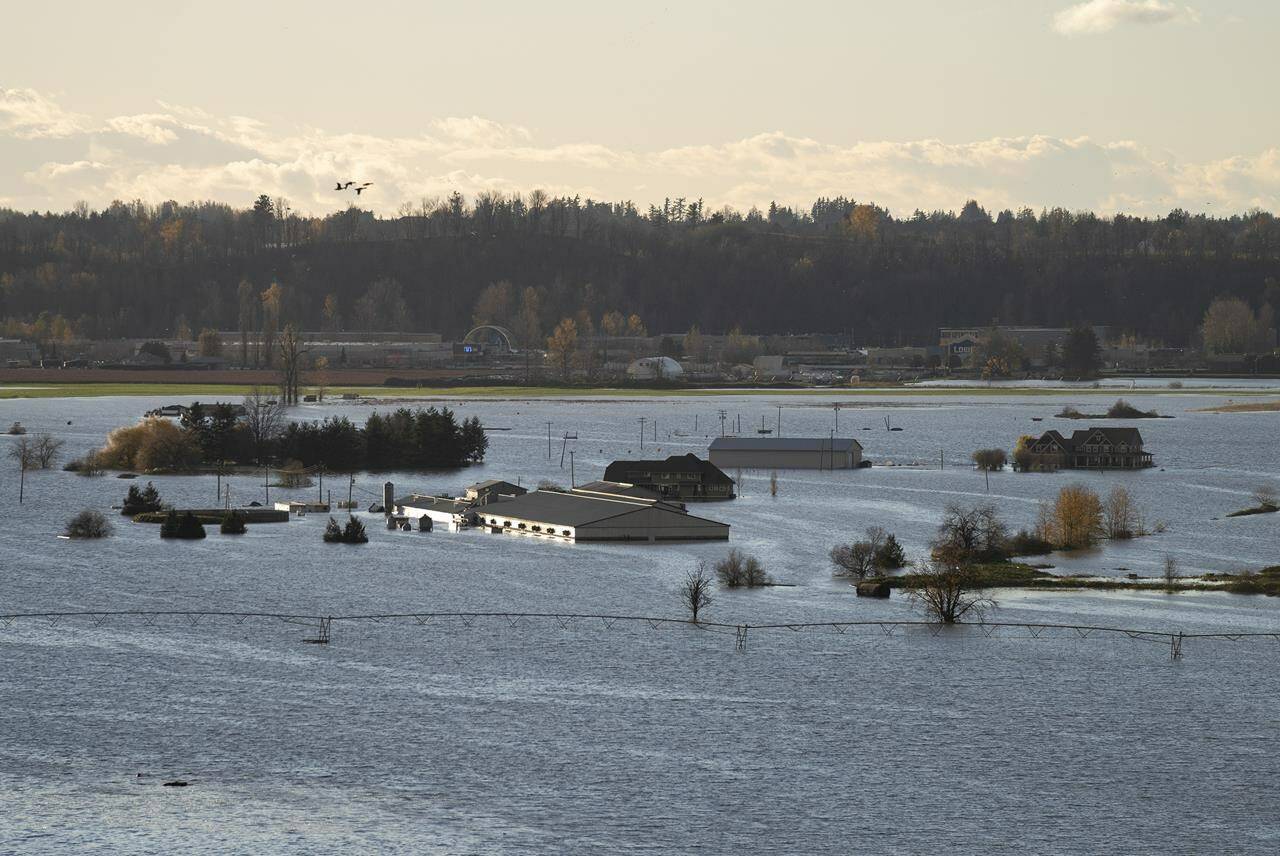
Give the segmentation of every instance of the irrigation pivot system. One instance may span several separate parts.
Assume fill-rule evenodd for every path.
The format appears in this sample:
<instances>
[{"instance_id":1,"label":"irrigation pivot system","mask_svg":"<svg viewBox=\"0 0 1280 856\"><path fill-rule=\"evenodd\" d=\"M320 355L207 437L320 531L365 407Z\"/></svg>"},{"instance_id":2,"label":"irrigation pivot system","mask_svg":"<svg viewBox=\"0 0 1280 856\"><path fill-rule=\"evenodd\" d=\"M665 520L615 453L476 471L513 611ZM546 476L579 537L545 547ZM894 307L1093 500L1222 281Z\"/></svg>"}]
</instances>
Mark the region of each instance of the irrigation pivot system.
<instances>
[{"instance_id":1,"label":"irrigation pivot system","mask_svg":"<svg viewBox=\"0 0 1280 856\"><path fill-rule=\"evenodd\" d=\"M1181 660L1185 640L1243 641L1248 640L1280 640L1280 632L1188 632L1124 628L1107 626L1019 622L980 622L949 625L929 621L877 620L743 624L664 617L610 614L510 612L413 612L329 615L215 610L102 610L97 611L0 613L0 631L19 623L39 623L49 626L101 625L133 621L148 627L177 622L191 627L216 622L274 622L305 626L314 632L301 641L327 645L332 639L334 623L379 625L397 623L460 631L484 624L500 628L565 629L596 627L608 630L624 627L655 630L685 628L710 633L733 634L736 651L746 652L748 634L819 633L886 636L961 634L967 638L1038 639L1080 639L1109 636L1168 646L1171 660Z\"/></svg>"}]
</instances>

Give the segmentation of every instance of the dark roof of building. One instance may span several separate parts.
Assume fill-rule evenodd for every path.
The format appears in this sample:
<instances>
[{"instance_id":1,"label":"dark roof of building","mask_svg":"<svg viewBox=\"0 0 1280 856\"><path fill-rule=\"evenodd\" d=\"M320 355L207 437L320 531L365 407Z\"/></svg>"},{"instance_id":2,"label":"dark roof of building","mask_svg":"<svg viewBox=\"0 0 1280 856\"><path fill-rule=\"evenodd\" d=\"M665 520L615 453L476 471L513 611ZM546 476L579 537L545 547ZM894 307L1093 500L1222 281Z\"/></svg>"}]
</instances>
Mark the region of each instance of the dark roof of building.
<instances>
[{"instance_id":1,"label":"dark roof of building","mask_svg":"<svg viewBox=\"0 0 1280 856\"><path fill-rule=\"evenodd\" d=\"M599 480L580 485L572 489L576 492L601 494L647 500L660 500L660 495L656 492L646 488L629 483L606 480Z\"/></svg>"},{"instance_id":2,"label":"dark roof of building","mask_svg":"<svg viewBox=\"0 0 1280 856\"><path fill-rule=\"evenodd\" d=\"M466 489L471 490L482 490L495 487L507 486L519 488L523 490L520 486L506 480L498 479L489 479L471 485Z\"/></svg>"},{"instance_id":3,"label":"dark roof of building","mask_svg":"<svg viewBox=\"0 0 1280 856\"><path fill-rule=\"evenodd\" d=\"M604 479L625 484L632 473L641 472L682 473L702 475L706 480L721 480L727 483L732 481L725 473L712 463L692 453L681 455L673 455L664 460L654 459L616 460L607 466Z\"/></svg>"},{"instance_id":4,"label":"dark roof of building","mask_svg":"<svg viewBox=\"0 0 1280 856\"><path fill-rule=\"evenodd\" d=\"M676 514L706 523L727 526L721 523L687 515L680 509L667 503L631 498L614 497L549 490L537 490L488 508L483 512L490 517L516 518L564 526L583 526L650 508Z\"/></svg>"},{"instance_id":5,"label":"dark roof of building","mask_svg":"<svg viewBox=\"0 0 1280 856\"><path fill-rule=\"evenodd\" d=\"M1075 430L1069 438L1064 436L1056 430L1048 430L1040 437L1039 441L1051 440L1055 441L1067 451L1074 451L1077 446L1085 444L1096 432L1102 434L1106 440L1116 446L1125 445L1135 450L1141 449L1143 445L1143 440L1139 430L1132 427L1098 427Z\"/></svg>"},{"instance_id":6,"label":"dark roof of building","mask_svg":"<svg viewBox=\"0 0 1280 856\"><path fill-rule=\"evenodd\" d=\"M800 451L827 452L831 451L846 452L855 449L861 450L861 444L854 438L825 438L723 437L713 439L710 445L710 451Z\"/></svg>"},{"instance_id":7,"label":"dark roof of building","mask_svg":"<svg viewBox=\"0 0 1280 856\"><path fill-rule=\"evenodd\" d=\"M1140 432L1136 427L1094 427L1087 429L1077 430L1072 433L1071 442L1078 444L1084 442L1095 433L1102 433L1108 441L1116 445L1123 444L1140 447L1144 444Z\"/></svg>"}]
</instances>

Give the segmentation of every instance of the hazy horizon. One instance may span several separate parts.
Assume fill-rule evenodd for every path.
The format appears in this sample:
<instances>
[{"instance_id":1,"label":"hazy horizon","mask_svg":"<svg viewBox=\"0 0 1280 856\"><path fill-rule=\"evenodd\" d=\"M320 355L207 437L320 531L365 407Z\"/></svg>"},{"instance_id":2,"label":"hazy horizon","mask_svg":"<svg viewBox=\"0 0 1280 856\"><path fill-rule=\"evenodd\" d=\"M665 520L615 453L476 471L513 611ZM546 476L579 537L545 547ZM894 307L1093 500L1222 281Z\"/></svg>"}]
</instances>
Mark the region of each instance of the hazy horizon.
<instances>
[{"instance_id":1,"label":"hazy horizon","mask_svg":"<svg viewBox=\"0 0 1280 856\"><path fill-rule=\"evenodd\" d=\"M141 2L130 15L82 2L10 11L11 41L0 70L0 206L24 210L66 210L82 199L96 209L115 200L212 200L245 207L261 193L287 197L296 212L323 215L355 202L382 215L453 191L563 194L648 205L669 196L703 197L708 208L807 204L817 197L841 195L886 206L896 217L922 210L957 210L971 197L990 210L1052 207L1157 216L1174 208L1219 215L1280 208L1280 116L1270 108L1269 50L1280 30L1280 11L1259 0L1183 4L1166 0L1034 0L977 5L920 0L902 3L729 4L529 7L505 2L480 9L373 3L354 16L339 3L205 6ZM373 181L359 200L335 181Z\"/></svg>"}]
</instances>

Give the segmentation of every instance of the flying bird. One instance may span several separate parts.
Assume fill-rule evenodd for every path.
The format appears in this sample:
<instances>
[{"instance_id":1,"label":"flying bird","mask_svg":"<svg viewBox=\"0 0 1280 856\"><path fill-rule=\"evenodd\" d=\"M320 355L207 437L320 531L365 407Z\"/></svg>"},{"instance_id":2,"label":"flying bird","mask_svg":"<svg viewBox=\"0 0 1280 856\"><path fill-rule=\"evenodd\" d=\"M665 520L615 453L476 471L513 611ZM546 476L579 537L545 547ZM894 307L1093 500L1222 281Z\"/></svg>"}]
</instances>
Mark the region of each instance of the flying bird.
<instances>
[{"instance_id":1,"label":"flying bird","mask_svg":"<svg viewBox=\"0 0 1280 856\"><path fill-rule=\"evenodd\" d=\"M341 191L350 187L355 183L352 181L348 181L344 183L342 182L336 182L335 187L335 191Z\"/></svg>"},{"instance_id":2,"label":"flying bird","mask_svg":"<svg viewBox=\"0 0 1280 856\"><path fill-rule=\"evenodd\" d=\"M373 184L372 182L366 182L355 188L355 191L358 197L362 191Z\"/></svg>"}]
</instances>

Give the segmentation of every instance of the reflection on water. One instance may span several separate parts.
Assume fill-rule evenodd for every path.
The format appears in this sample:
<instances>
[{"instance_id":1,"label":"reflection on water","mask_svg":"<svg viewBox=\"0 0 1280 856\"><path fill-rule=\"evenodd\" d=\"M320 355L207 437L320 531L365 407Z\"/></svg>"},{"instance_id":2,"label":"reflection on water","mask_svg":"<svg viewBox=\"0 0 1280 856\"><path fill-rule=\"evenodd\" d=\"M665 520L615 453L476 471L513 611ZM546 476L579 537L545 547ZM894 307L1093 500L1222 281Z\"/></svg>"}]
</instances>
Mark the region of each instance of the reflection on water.
<instances>
[{"instance_id":1,"label":"reflection on water","mask_svg":"<svg viewBox=\"0 0 1280 856\"><path fill-rule=\"evenodd\" d=\"M1166 649L1134 641L774 635L735 655L732 637L696 631L341 625L330 647L299 645L305 627L264 624L155 627L109 622L98 628L21 623L0 633L0 851L179 846L212 850L317 849L338 839L362 850L509 852L759 852L935 851L940 841L981 852L1274 852L1280 831L1270 809L1275 643L1188 643L1184 661L1170 664ZM829 575L827 548L876 524L896 533L910 555L921 556L947 501L993 501L1013 527L1031 525L1038 503L1072 480L1103 490L1122 482L1167 533L1048 562L1073 572L1158 574L1165 555L1175 555L1184 571L1251 569L1280 561L1280 515L1221 520L1280 470L1276 414L1196 414L1224 395L1125 395L1137 406L1177 417L1138 423L1159 466L1143 473L995 474L989 495L966 459L975 448L1012 445L1020 434L1081 426L1051 417L1065 404L1094 404L1065 393L1051 396L864 400L839 414L841 433L860 439L870 460L896 465L852 472L780 472L778 497L768 495L768 473L745 473L742 499L696 509L732 524L732 543L757 554L786 586L748 593L717 591L709 617L730 622L913 617L902 601L861 601ZM161 543L155 527L122 523L107 543L70 543L54 537L74 510L118 503L128 482L54 472L29 474L26 502L0 528L0 610L225 608L333 613L430 610L610 612L677 615L676 584L695 562L720 556L724 545L565 545L477 533L387 533L372 516L367 547L322 545L322 515L194 543ZM645 456L704 450L721 408L753 428L783 405L784 434L827 435L836 416L818 397L716 397L635 400L449 402L497 427L486 465L454 473L358 475L355 496L367 505L390 478L400 490L455 491L480 478L569 481L545 435L573 432L577 480L597 478L612 458L641 452L638 418L646 417ZM1278 629L1275 600L1219 595L1044 593L998 592L1000 619L1099 623L1160 629ZM0 419L64 436L72 457L161 399L0 401ZM166 501L212 503L213 478L156 477ZM231 477L233 501L263 499L260 477ZM368 405L299 407L306 419L341 412L362 420ZM0 470L0 494L16 498L16 473ZM194 782L185 792L157 786L165 776Z\"/></svg>"}]
</instances>

